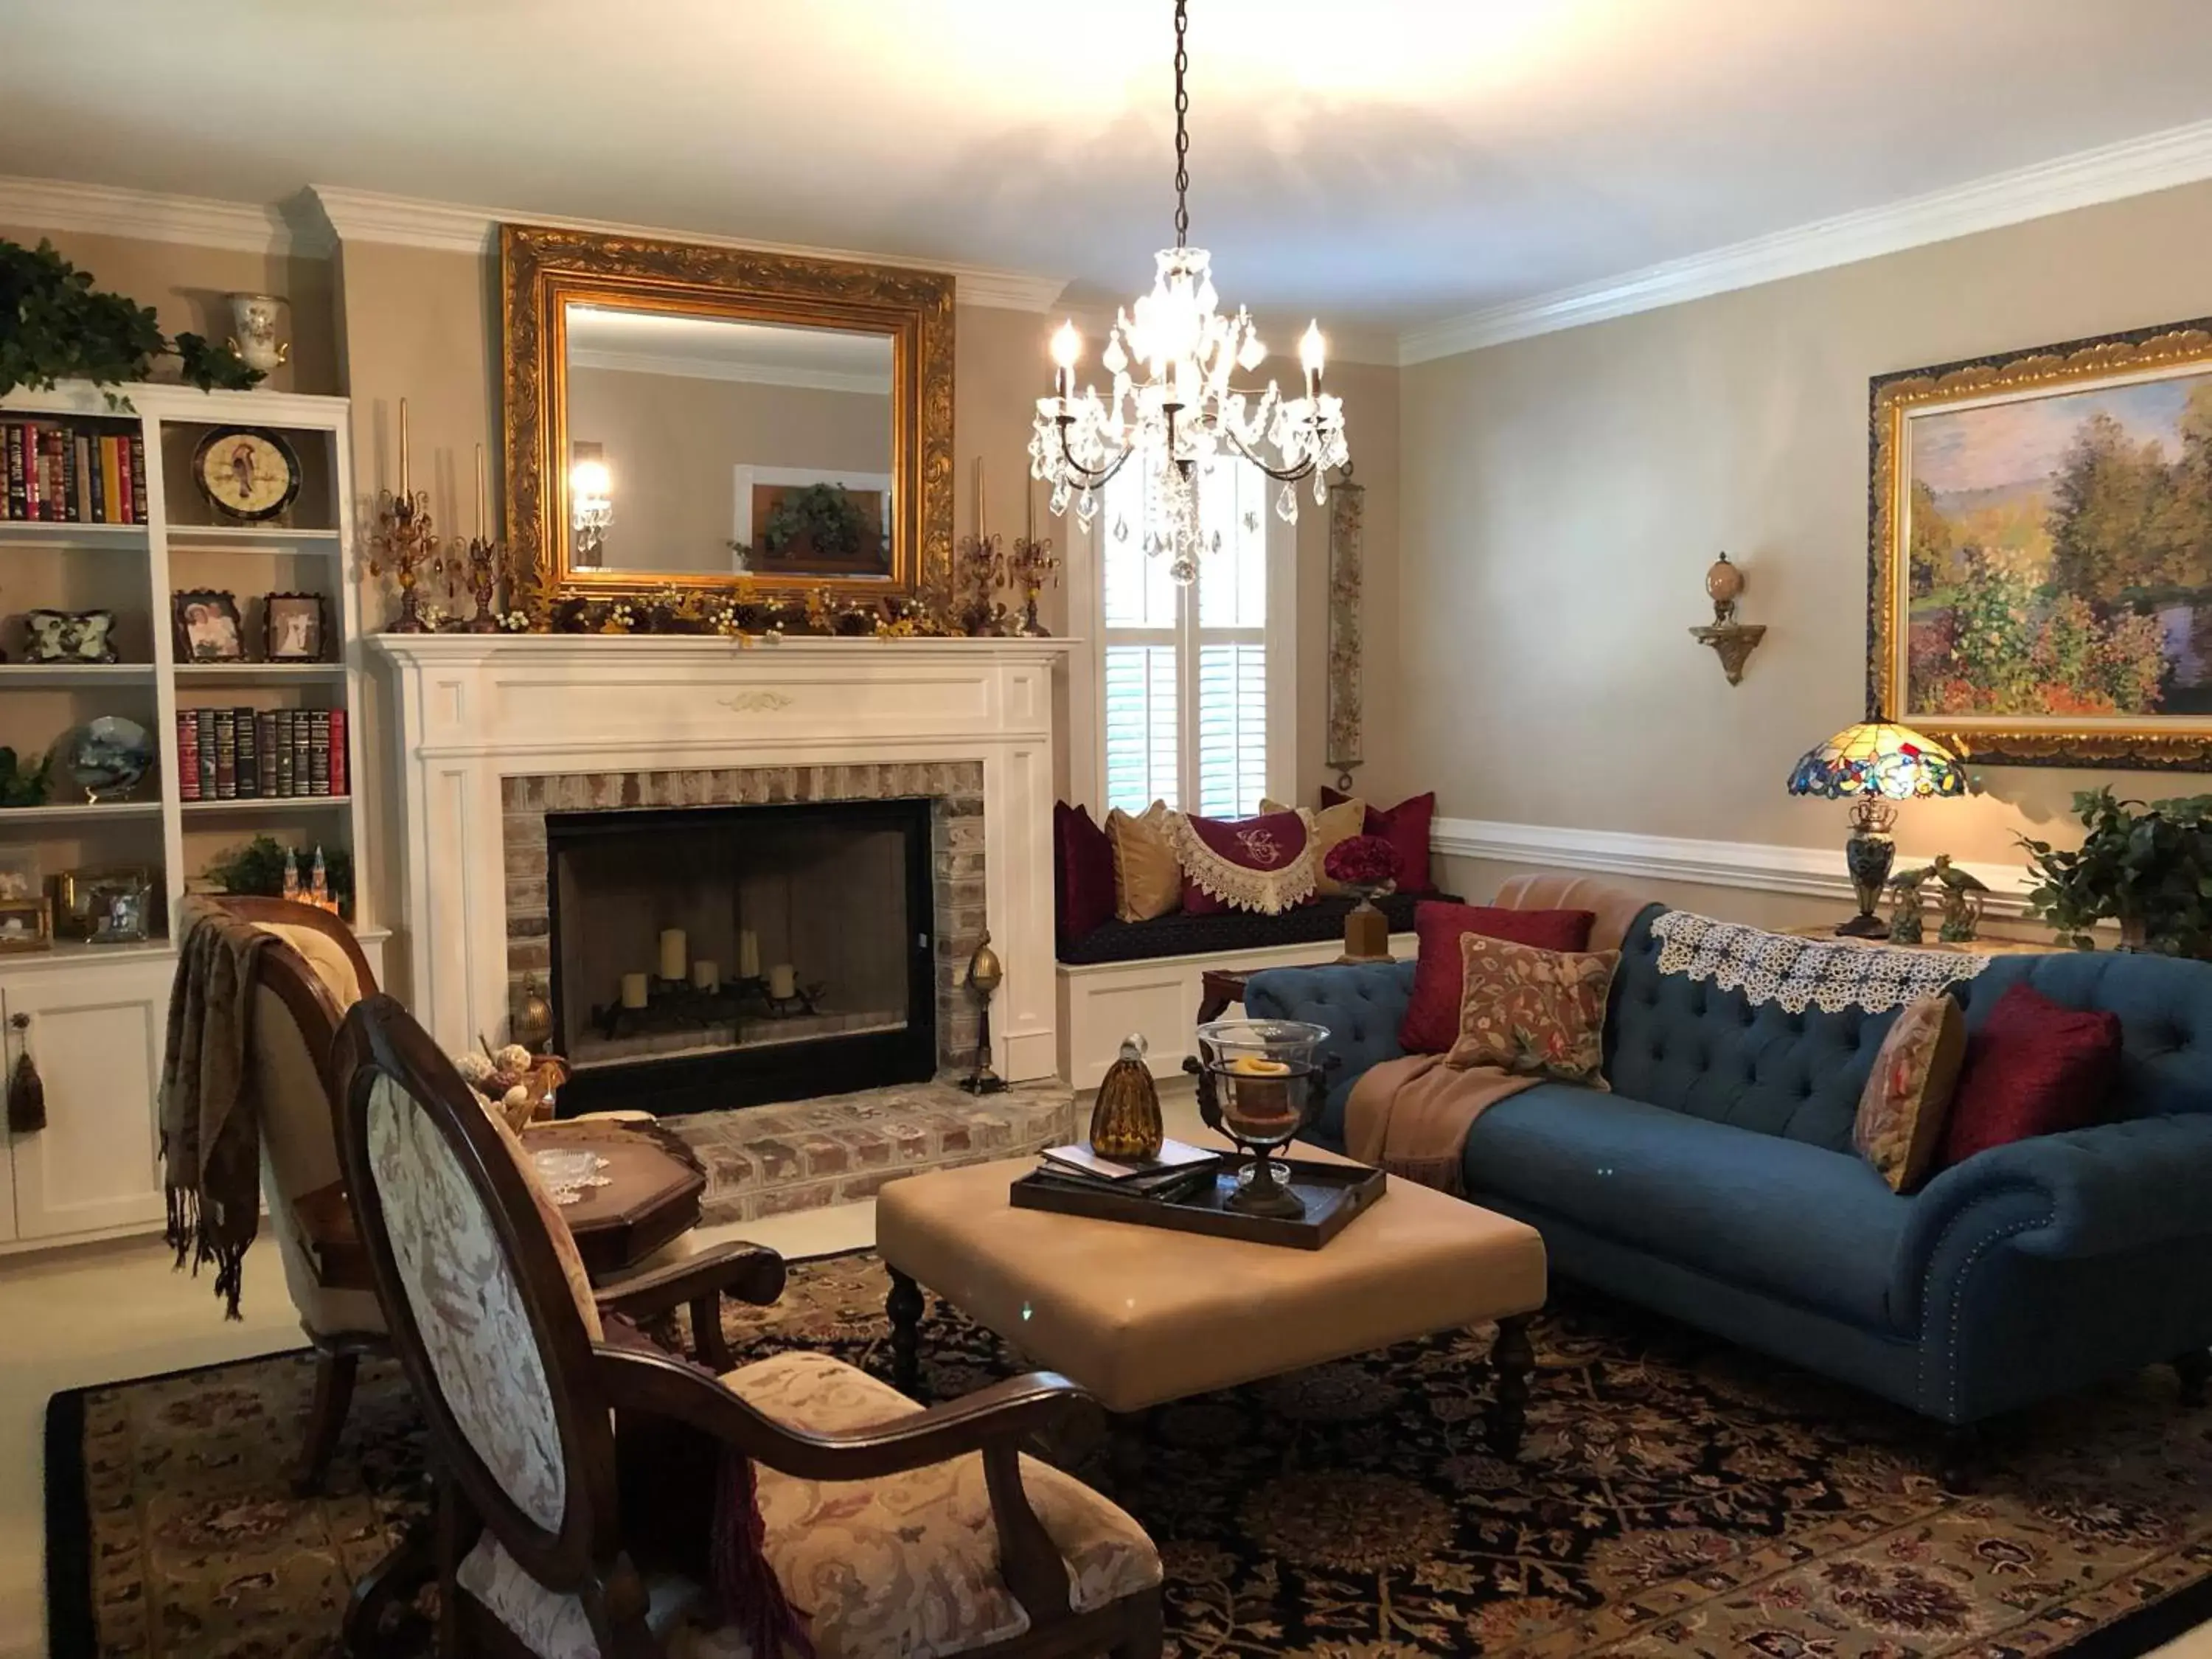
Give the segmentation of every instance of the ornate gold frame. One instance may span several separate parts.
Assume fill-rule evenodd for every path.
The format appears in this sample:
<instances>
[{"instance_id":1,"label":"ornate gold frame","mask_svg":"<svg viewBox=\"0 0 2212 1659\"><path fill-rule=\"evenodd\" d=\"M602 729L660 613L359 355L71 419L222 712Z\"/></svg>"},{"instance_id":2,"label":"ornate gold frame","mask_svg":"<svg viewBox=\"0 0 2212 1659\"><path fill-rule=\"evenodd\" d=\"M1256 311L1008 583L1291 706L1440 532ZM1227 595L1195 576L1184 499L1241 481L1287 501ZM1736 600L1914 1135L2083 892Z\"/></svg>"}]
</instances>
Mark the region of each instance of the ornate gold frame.
<instances>
[{"instance_id":1,"label":"ornate gold frame","mask_svg":"<svg viewBox=\"0 0 2212 1659\"><path fill-rule=\"evenodd\" d=\"M2120 765L2152 769L2212 769L2212 717L1949 716L1916 713L1906 707L1908 624L1899 596L1910 591L1905 568L1910 528L1907 423L1914 414L1977 403L1999 402L2103 380L2158 380L2177 372L2212 368L2212 318L2081 340L2028 351L1876 377L1870 384L1869 560L1867 700L1868 717L1905 723L1987 763L2034 765Z\"/></svg>"},{"instance_id":2,"label":"ornate gold frame","mask_svg":"<svg viewBox=\"0 0 2212 1659\"><path fill-rule=\"evenodd\" d=\"M914 595L929 574L949 572L952 550L954 279L942 273L507 223L501 228L507 537L517 567L535 586L520 602L538 614L564 598L608 599L659 590L744 587L764 594L821 588L890 598ZM573 569L568 499L565 314L570 301L754 321L822 325L887 334L893 342L894 526L891 579L829 576L796 583L718 574Z\"/></svg>"}]
</instances>

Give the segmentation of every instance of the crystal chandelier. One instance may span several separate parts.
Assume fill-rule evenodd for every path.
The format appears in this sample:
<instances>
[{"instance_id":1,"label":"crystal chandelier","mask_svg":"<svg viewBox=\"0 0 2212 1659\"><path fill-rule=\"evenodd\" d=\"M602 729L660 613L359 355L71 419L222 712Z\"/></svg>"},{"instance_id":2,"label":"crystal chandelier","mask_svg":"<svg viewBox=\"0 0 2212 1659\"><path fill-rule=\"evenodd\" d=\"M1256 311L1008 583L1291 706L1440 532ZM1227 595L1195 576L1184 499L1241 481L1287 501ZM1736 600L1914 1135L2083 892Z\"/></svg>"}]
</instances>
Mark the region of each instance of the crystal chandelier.
<instances>
[{"instance_id":1,"label":"crystal chandelier","mask_svg":"<svg viewBox=\"0 0 2212 1659\"><path fill-rule=\"evenodd\" d=\"M1322 391L1324 346L1316 321L1299 343L1304 393L1285 398L1273 380L1261 392L1232 386L1231 374L1255 371L1267 355L1248 310L1221 315L1206 251L1188 246L1187 0L1175 4L1176 245L1158 253L1153 290L1117 314L1100 362L1114 380L1106 397L1091 385L1077 393L1073 374L1084 343L1071 320L1054 335L1054 393L1039 399L1030 449L1032 477L1051 484L1051 511L1062 515L1072 504L1085 528L1096 519L1101 488L1133 459L1157 479L1145 541L1146 553L1169 557L1170 574L1181 584L1194 582L1206 544L1199 508L1200 480L1224 457L1251 462L1282 486L1275 508L1287 523L1297 520L1297 484L1310 477L1315 503L1326 501L1325 471L1349 461L1340 398Z\"/></svg>"}]
</instances>

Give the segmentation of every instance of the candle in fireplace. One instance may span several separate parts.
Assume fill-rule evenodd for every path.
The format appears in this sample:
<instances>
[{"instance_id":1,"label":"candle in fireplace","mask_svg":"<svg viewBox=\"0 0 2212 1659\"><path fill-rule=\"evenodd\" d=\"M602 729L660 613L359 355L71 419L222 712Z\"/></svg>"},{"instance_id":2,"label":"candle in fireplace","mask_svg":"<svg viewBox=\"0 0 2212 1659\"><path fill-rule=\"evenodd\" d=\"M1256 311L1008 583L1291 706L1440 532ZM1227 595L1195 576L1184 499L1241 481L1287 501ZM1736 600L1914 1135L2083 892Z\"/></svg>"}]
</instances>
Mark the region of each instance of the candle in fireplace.
<instances>
[{"instance_id":1,"label":"candle in fireplace","mask_svg":"<svg viewBox=\"0 0 2212 1659\"><path fill-rule=\"evenodd\" d=\"M624 1009L644 1010L648 1005L647 975L641 971L622 975L620 984L620 1003Z\"/></svg>"},{"instance_id":2,"label":"candle in fireplace","mask_svg":"<svg viewBox=\"0 0 2212 1659\"><path fill-rule=\"evenodd\" d=\"M745 929L740 931L738 974L743 980L757 980L761 975L761 963L757 933L752 930Z\"/></svg>"},{"instance_id":3,"label":"candle in fireplace","mask_svg":"<svg viewBox=\"0 0 2212 1659\"><path fill-rule=\"evenodd\" d=\"M659 931L658 949L659 976L664 980L679 981L686 976L688 960L686 933L682 929L670 928Z\"/></svg>"},{"instance_id":4,"label":"candle in fireplace","mask_svg":"<svg viewBox=\"0 0 2212 1659\"><path fill-rule=\"evenodd\" d=\"M769 968L768 982L769 995L779 1000L789 1000L796 995L795 966L790 963L776 963Z\"/></svg>"},{"instance_id":5,"label":"candle in fireplace","mask_svg":"<svg viewBox=\"0 0 2212 1659\"><path fill-rule=\"evenodd\" d=\"M696 989L708 992L715 991L720 984L719 963L713 959L702 959L695 960L690 966L691 983Z\"/></svg>"}]
</instances>

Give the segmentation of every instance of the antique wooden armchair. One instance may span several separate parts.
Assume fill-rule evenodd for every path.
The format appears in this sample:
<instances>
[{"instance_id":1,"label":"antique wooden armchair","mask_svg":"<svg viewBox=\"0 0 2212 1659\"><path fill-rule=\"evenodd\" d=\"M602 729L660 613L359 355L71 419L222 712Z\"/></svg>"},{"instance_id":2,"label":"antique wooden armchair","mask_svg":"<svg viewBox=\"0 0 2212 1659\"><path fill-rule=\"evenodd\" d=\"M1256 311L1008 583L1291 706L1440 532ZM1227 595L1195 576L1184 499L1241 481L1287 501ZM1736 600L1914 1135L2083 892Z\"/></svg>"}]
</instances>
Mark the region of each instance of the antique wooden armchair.
<instances>
[{"instance_id":1,"label":"antique wooden armchair","mask_svg":"<svg viewBox=\"0 0 2212 1659\"><path fill-rule=\"evenodd\" d=\"M1130 1517L1069 1476L1020 1454L1021 1443L1097 1417L1096 1402L1060 1376L1031 1373L927 1411L867 1375L821 1354L788 1352L715 1377L666 1356L604 1342L592 1299L577 1292L579 1269L498 1127L473 1105L453 1066L397 1003L373 997L351 1011L339 1036L340 1062L350 1073L341 1142L351 1194L393 1342L426 1417L440 1495L441 1650L570 1659L744 1653L738 1626L715 1623L669 1524L682 1474L738 1452L750 1459L766 1538L761 1554L823 1659L916 1654L1157 1656L1161 1646L1160 1562L1150 1541ZM696 1520L691 1541L744 1526L746 1516L718 1510ZM781 1290L781 1260L757 1248L763 1301Z\"/></svg>"},{"instance_id":2,"label":"antique wooden armchair","mask_svg":"<svg viewBox=\"0 0 2212 1659\"><path fill-rule=\"evenodd\" d=\"M302 1494L321 1489L349 1410L361 1357L387 1351L386 1330L342 1180L336 1128L342 1079L330 1070L335 1036L348 1008L379 991L374 974L350 929L326 911L275 897L194 897L192 906L223 911L276 936L261 953L249 1056L260 1107L264 1184L269 1215L289 1293L317 1356L316 1382L293 1485ZM601 1295L635 1319L652 1319L689 1304L700 1354L710 1363L727 1364L720 1322L720 1296L733 1279L752 1274L744 1249L725 1247L630 1276Z\"/></svg>"}]
</instances>

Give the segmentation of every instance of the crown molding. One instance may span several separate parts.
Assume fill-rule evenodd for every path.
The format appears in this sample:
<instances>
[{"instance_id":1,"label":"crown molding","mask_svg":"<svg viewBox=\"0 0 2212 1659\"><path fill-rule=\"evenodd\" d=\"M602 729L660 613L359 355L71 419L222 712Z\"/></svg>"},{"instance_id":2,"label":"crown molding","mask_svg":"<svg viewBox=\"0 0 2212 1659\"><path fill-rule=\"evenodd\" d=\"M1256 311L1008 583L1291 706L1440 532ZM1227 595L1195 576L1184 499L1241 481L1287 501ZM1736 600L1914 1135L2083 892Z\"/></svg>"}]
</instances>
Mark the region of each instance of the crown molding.
<instances>
[{"instance_id":1,"label":"crown molding","mask_svg":"<svg viewBox=\"0 0 2212 1659\"><path fill-rule=\"evenodd\" d=\"M1637 313L2212 178L2212 120L2166 130L1948 188L1836 216L1595 282L1492 307L1401 333L1397 362L1408 366L1498 344Z\"/></svg>"},{"instance_id":2,"label":"crown molding","mask_svg":"<svg viewBox=\"0 0 2212 1659\"><path fill-rule=\"evenodd\" d=\"M1659 836L1632 833L1461 818L1438 818L1432 823L1431 848L1440 854L1608 874L1683 882L1850 902L1854 896L1839 845L1833 849ZM2032 884L2023 866L1960 863L1956 866L1990 887L1986 912L1994 917L2025 916L2025 896ZM1900 868L1927 860L1899 854Z\"/></svg>"},{"instance_id":3,"label":"crown molding","mask_svg":"<svg viewBox=\"0 0 2212 1659\"><path fill-rule=\"evenodd\" d=\"M0 223L31 228L114 236L279 256L325 257L331 252L326 230L317 223L296 224L283 207L166 194L104 185L0 176Z\"/></svg>"},{"instance_id":4,"label":"crown molding","mask_svg":"<svg viewBox=\"0 0 2212 1659\"><path fill-rule=\"evenodd\" d=\"M569 368L751 384L885 397L893 391L890 376L807 368L795 366L769 365L726 359L695 358L664 354L571 348L568 356Z\"/></svg>"},{"instance_id":5,"label":"crown molding","mask_svg":"<svg viewBox=\"0 0 2212 1659\"><path fill-rule=\"evenodd\" d=\"M533 212L472 207L318 184L307 188L336 240L380 243L483 256L496 251L498 227L503 223L528 224L602 234L682 241L794 257L836 259L947 272L955 277L958 304L1042 313L1051 308L1066 286L1066 280L957 263L930 261L860 251L813 247Z\"/></svg>"}]
</instances>

